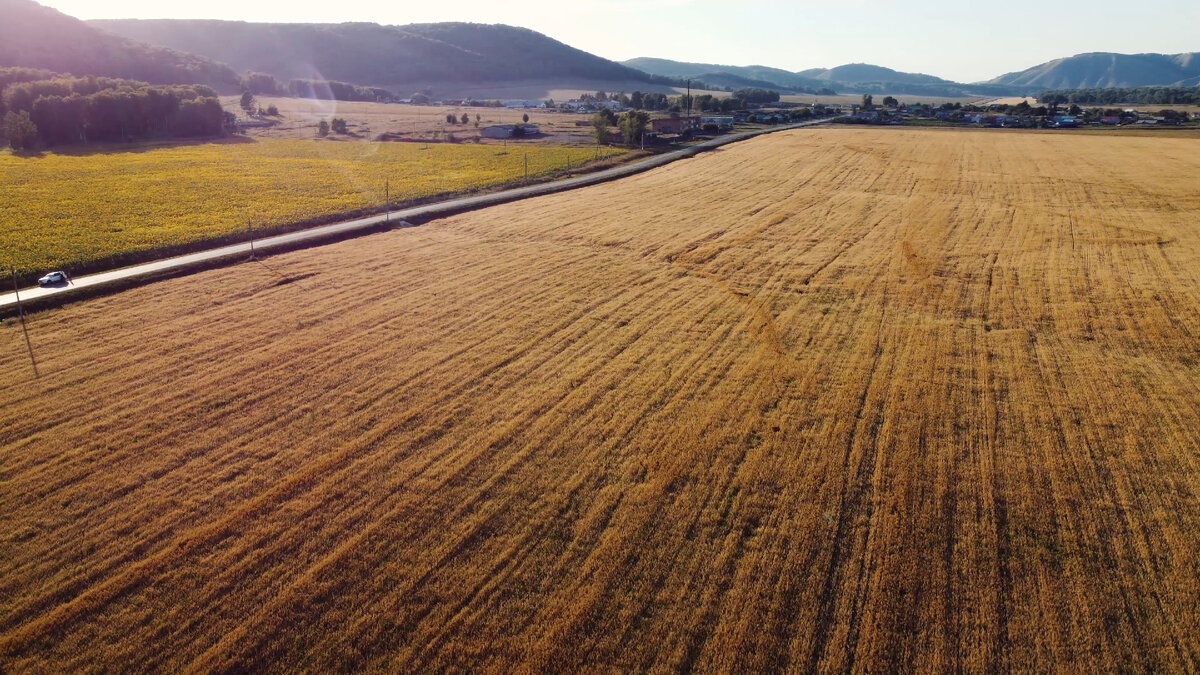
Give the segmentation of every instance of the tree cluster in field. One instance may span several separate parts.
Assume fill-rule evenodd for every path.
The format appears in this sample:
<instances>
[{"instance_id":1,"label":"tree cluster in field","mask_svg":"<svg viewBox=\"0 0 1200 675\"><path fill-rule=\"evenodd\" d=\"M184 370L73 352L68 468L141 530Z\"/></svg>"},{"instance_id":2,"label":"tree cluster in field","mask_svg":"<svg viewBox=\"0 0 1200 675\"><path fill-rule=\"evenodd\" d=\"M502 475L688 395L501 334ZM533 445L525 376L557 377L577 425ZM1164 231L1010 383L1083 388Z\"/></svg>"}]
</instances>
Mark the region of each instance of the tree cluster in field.
<instances>
[{"instance_id":1,"label":"tree cluster in field","mask_svg":"<svg viewBox=\"0 0 1200 675\"><path fill-rule=\"evenodd\" d=\"M278 116L279 112L277 106L271 104L265 109L258 105L258 102L253 93L247 89L242 94L240 100L240 107L248 114L254 114L256 113L260 116Z\"/></svg>"},{"instance_id":2,"label":"tree cluster in field","mask_svg":"<svg viewBox=\"0 0 1200 675\"><path fill-rule=\"evenodd\" d=\"M629 110L619 116L606 108L597 112L592 118L593 134L599 144L608 144L612 139L612 134L609 127L617 125L627 146L635 146L639 144L650 120L650 114L643 110Z\"/></svg>"},{"instance_id":3,"label":"tree cluster in field","mask_svg":"<svg viewBox=\"0 0 1200 675\"><path fill-rule=\"evenodd\" d=\"M225 133L227 118L212 88L201 85L173 86L151 86L141 82L106 78L58 76L45 78L45 72L20 69L0 69L0 112L4 120L4 137L14 149L92 142L121 142L151 138L215 136Z\"/></svg>"},{"instance_id":4,"label":"tree cluster in field","mask_svg":"<svg viewBox=\"0 0 1200 675\"><path fill-rule=\"evenodd\" d=\"M244 92L259 96L288 96L313 99L372 102L393 97L392 93L384 89L355 85L343 82L329 80L293 79L285 84L280 82L271 74L248 71L240 78L240 85Z\"/></svg>"},{"instance_id":5,"label":"tree cluster in field","mask_svg":"<svg viewBox=\"0 0 1200 675\"><path fill-rule=\"evenodd\" d=\"M325 100L354 101L362 101L373 102L382 98L392 98L392 93L383 89L355 85L343 82L318 80L294 79L288 82L286 93L292 97Z\"/></svg>"},{"instance_id":6,"label":"tree cluster in field","mask_svg":"<svg viewBox=\"0 0 1200 675\"><path fill-rule=\"evenodd\" d=\"M687 94L673 97L658 93L635 91L630 94L598 91L594 94L582 94L580 100L586 102L615 101L625 108L653 111L681 111L689 109ZM692 95L690 110L697 111L728 112L754 106L776 103L781 99L778 91L755 88L746 88L734 91L730 96L721 98L708 94Z\"/></svg>"},{"instance_id":7,"label":"tree cluster in field","mask_svg":"<svg viewBox=\"0 0 1200 675\"><path fill-rule=\"evenodd\" d=\"M287 94L287 87L283 85L272 75L265 73L254 72L248 71L241 76L240 85L243 90L249 92L254 95L264 95L268 96L283 95Z\"/></svg>"},{"instance_id":8,"label":"tree cluster in field","mask_svg":"<svg viewBox=\"0 0 1200 675\"><path fill-rule=\"evenodd\" d=\"M349 133L348 124L344 118L334 118L330 121L320 120L318 124L318 135L325 138L331 131L341 135L345 135Z\"/></svg>"},{"instance_id":9,"label":"tree cluster in field","mask_svg":"<svg viewBox=\"0 0 1200 675\"><path fill-rule=\"evenodd\" d=\"M1038 102L1048 105L1076 104L1083 105L1112 105L1129 104L1152 105L1200 105L1200 87L1140 87L1136 88L1089 88L1073 90L1048 90L1038 96Z\"/></svg>"},{"instance_id":10,"label":"tree cluster in field","mask_svg":"<svg viewBox=\"0 0 1200 675\"><path fill-rule=\"evenodd\" d=\"M779 102L781 96L777 91L755 88L735 90L729 97L718 98L710 94L698 95L693 95L690 107L686 94L672 100L672 109L697 111L702 112L730 112Z\"/></svg>"}]
</instances>

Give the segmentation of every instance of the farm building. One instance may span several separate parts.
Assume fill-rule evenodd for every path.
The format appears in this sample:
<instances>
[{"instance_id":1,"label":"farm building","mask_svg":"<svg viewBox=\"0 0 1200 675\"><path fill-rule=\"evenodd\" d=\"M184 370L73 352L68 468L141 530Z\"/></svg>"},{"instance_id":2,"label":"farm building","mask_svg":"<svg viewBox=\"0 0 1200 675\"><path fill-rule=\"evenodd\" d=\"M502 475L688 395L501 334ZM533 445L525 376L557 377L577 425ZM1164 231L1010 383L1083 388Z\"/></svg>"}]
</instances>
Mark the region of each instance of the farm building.
<instances>
[{"instance_id":1,"label":"farm building","mask_svg":"<svg viewBox=\"0 0 1200 675\"><path fill-rule=\"evenodd\" d=\"M482 138L501 139L506 139L515 137L518 135L516 131L517 127L521 127L524 131L519 136L534 136L540 134L540 128L534 124L506 124L484 127L481 131Z\"/></svg>"},{"instance_id":2,"label":"farm building","mask_svg":"<svg viewBox=\"0 0 1200 675\"><path fill-rule=\"evenodd\" d=\"M717 117L702 117L700 121L701 125L714 125L723 130L732 129L735 123L734 117L730 116L721 116Z\"/></svg>"},{"instance_id":3,"label":"farm building","mask_svg":"<svg viewBox=\"0 0 1200 675\"><path fill-rule=\"evenodd\" d=\"M682 133L686 130L697 128L701 122L698 117L685 118L683 117L672 117L668 118L654 119L650 121L651 130L656 133L663 134L678 134Z\"/></svg>"}]
</instances>

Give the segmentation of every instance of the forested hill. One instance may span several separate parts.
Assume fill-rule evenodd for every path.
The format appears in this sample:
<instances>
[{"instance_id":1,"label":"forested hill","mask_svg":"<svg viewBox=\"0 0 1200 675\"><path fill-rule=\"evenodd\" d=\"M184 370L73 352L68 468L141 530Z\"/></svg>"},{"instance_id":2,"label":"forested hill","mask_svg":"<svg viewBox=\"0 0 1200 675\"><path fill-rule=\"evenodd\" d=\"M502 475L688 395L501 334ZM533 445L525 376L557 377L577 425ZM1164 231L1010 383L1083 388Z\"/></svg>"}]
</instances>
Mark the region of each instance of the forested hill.
<instances>
[{"instance_id":1,"label":"forested hill","mask_svg":"<svg viewBox=\"0 0 1200 675\"><path fill-rule=\"evenodd\" d=\"M238 70L269 73L281 79L299 78L330 79L384 87L421 83L493 83L532 80L597 80L649 82L653 79L645 73L571 47L532 30L502 25L447 23L389 26L367 23L320 24L289 24L188 20L98 20L91 24L129 38L194 53L232 65Z\"/></svg>"},{"instance_id":2,"label":"forested hill","mask_svg":"<svg viewBox=\"0 0 1200 675\"><path fill-rule=\"evenodd\" d=\"M1173 55L1149 53L1145 54L1089 53L1052 61L1021 71L1007 74L990 81L994 84L1051 89L1165 86L1193 86L1200 81L1200 52Z\"/></svg>"},{"instance_id":3,"label":"forested hill","mask_svg":"<svg viewBox=\"0 0 1200 675\"><path fill-rule=\"evenodd\" d=\"M237 87L238 75L228 66L203 58L160 47L155 47L107 32L30 0L0 0L0 67L18 67L37 68L80 76L90 75L138 80L154 84L206 84L222 90Z\"/></svg>"}]
</instances>

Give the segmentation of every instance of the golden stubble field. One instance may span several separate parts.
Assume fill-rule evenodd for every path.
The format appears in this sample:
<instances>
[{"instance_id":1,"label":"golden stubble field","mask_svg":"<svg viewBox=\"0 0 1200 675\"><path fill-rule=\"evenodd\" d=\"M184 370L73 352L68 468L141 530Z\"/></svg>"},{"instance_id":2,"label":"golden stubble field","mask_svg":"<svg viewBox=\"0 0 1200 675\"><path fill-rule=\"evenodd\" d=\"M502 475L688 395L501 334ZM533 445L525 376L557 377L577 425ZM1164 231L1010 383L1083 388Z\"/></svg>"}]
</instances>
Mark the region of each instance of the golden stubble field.
<instances>
[{"instance_id":1,"label":"golden stubble field","mask_svg":"<svg viewBox=\"0 0 1200 675\"><path fill-rule=\"evenodd\" d=\"M1196 139L934 130L831 129L773 134L623 181L177 279L33 316L29 324L43 378L33 380L19 328L9 320L0 335L0 670L506 670L520 662L534 670L1059 671L1194 671L1200 668L1200 371L1200 245Z\"/></svg>"},{"instance_id":2,"label":"golden stubble field","mask_svg":"<svg viewBox=\"0 0 1200 675\"><path fill-rule=\"evenodd\" d=\"M256 97L260 107L276 105L280 116L263 118L277 123L275 127L247 129L246 134L252 137L308 139L317 138L317 127L320 121L341 118L346 120L352 138L373 140L385 134L395 141L408 142L441 142L501 144L500 140L481 138L480 129L496 124L522 124L524 115L529 115L530 124L538 125L541 136L522 140L519 144L556 143L592 144L591 115L540 109L514 109L487 107L447 106L420 106L366 102L350 102L278 97ZM221 98L224 109L236 112L240 118L247 118L239 106L240 97ZM449 124L445 118L451 113L460 120L465 112L469 117L468 124Z\"/></svg>"}]
</instances>

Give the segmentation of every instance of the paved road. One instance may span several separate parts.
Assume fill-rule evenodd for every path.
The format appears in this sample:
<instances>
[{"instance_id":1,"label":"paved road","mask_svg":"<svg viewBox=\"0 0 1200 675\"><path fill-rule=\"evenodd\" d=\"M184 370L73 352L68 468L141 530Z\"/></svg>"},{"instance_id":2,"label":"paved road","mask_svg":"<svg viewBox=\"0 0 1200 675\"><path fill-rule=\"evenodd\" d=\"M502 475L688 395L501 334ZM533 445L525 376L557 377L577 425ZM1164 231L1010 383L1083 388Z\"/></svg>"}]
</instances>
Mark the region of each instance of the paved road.
<instances>
[{"instance_id":1,"label":"paved road","mask_svg":"<svg viewBox=\"0 0 1200 675\"><path fill-rule=\"evenodd\" d=\"M746 133L724 136L676 151L652 157L642 161L568 179L471 197L450 200L392 212L389 216L377 215L255 240L254 251L264 251L350 236L357 232L365 233L382 226L389 217L391 221L422 221L451 214L592 185L637 174L718 147L769 133L811 126L829 121L823 119ZM109 285L150 277L166 272L182 270L225 259L248 256L252 247L249 242L225 246L129 267L74 278L71 283L47 288L34 287L20 290L20 299L25 302L34 302L56 296L63 300ZM0 313L5 314L16 309L17 295L11 292L0 296Z\"/></svg>"}]
</instances>

